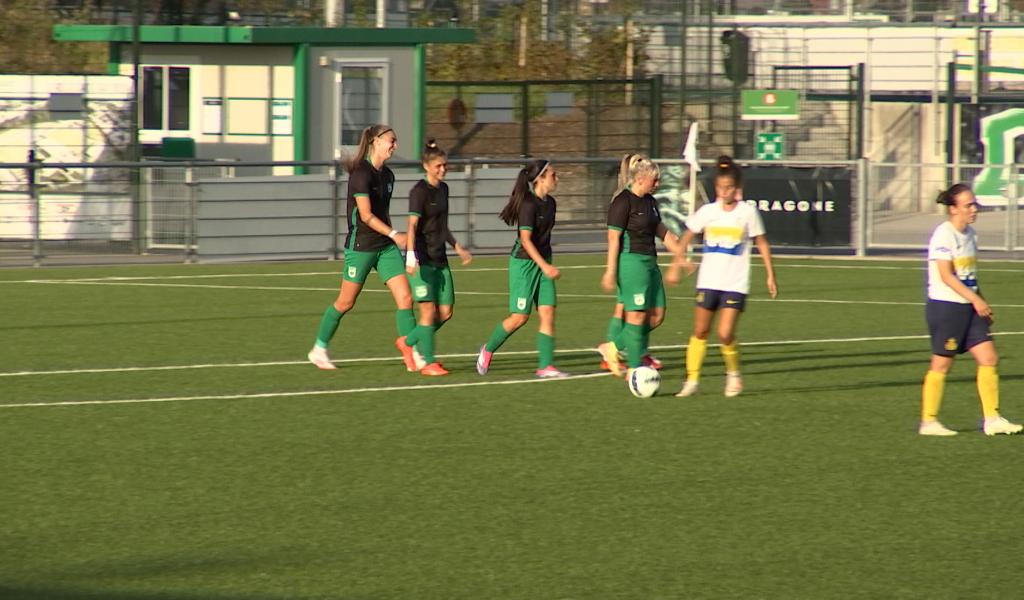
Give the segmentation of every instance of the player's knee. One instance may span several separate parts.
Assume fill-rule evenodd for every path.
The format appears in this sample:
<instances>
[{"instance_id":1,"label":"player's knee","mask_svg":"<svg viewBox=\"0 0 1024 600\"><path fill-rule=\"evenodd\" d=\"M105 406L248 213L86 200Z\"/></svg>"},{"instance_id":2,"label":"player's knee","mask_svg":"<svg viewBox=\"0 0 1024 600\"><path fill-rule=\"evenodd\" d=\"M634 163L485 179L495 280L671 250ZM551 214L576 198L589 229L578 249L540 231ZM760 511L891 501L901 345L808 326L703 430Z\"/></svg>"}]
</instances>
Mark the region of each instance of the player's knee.
<instances>
[{"instance_id":1,"label":"player's knee","mask_svg":"<svg viewBox=\"0 0 1024 600\"><path fill-rule=\"evenodd\" d=\"M355 298L339 298L335 300L333 306L339 313L344 314L351 310L355 303Z\"/></svg>"},{"instance_id":2,"label":"player's knee","mask_svg":"<svg viewBox=\"0 0 1024 600\"><path fill-rule=\"evenodd\" d=\"M453 309L450 307L442 307L438 312L438 319L440 323L444 323L451 319L453 315Z\"/></svg>"},{"instance_id":3,"label":"player's knee","mask_svg":"<svg viewBox=\"0 0 1024 600\"><path fill-rule=\"evenodd\" d=\"M528 322L529 318L529 314L512 314L505 320L506 329L512 328L510 329L514 330L520 328Z\"/></svg>"}]
</instances>

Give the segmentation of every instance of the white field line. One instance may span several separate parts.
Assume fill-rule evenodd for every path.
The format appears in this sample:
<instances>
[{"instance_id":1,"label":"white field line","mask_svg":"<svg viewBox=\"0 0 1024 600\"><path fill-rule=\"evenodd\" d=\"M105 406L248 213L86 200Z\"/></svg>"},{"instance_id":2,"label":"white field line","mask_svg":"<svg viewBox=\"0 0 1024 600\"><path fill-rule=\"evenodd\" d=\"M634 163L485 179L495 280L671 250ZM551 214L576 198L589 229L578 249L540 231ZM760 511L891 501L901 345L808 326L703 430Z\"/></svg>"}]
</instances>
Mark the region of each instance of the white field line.
<instances>
[{"instance_id":1,"label":"white field line","mask_svg":"<svg viewBox=\"0 0 1024 600\"><path fill-rule=\"evenodd\" d=\"M39 280L31 283L74 285L125 286L236 290L265 291L337 291L337 287L312 287L266 286L169 283L150 283L139 281L109 280ZM923 306L925 302L852 300L819 299L765 298L748 298L748 302L761 302L871 305L906 306ZM613 294L583 294L559 293L558 297L573 298L606 299L612 298ZM499 296L507 296L507 292L486 292L459 290L456 295ZM1024 308L1022 304L992 304L992 308ZM389 289L364 289L360 293L370 293L391 294ZM692 296L667 296L675 300L688 300Z\"/></svg>"},{"instance_id":2,"label":"white field line","mask_svg":"<svg viewBox=\"0 0 1024 600\"><path fill-rule=\"evenodd\" d=\"M155 280L218 279L241 278L280 277L339 276L343 275L339 266L339 270L329 271L282 273L240 273L176 275L130 276L117 276L67 279L46 279L8 280L0 281L0 284L25 283L66 283L89 282L123 282ZM924 271L926 267L920 266L869 265L805 264L791 264L779 263L776 257L775 268L845 270L883 270L906 271ZM507 271L507 267L462 268L454 265L454 273L494 272ZM560 270L592 270L603 269L605 265L568 265L559 267ZM1015 273L1024 273L1024 269L985 268L982 272ZM754 268L763 268L762 264L756 260L751 263ZM661 266L668 266L667 262L662 262Z\"/></svg>"},{"instance_id":3,"label":"white field line","mask_svg":"<svg viewBox=\"0 0 1024 600\"><path fill-rule=\"evenodd\" d=\"M36 376L166 371L224 368L241 368L308 365L308 360L294 360L290 361L274 361L231 363L202 363L186 365L175 365L54 370L0 372L0 377L15 377ZM870 342L928 339L928 334L916 335L805 339L750 341L740 342L744 346L768 346ZM381 357L364 357L332 360L335 365L358 364L381 362L401 362L401 358L393 355ZM585 354L597 354L596 348L556 349L556 354L566 355ZM438 359L469 358L476 357L477 353L450 353L437 355ZM668 345L651 345L650 349L661 350L685 349L687 344L670 344ZM525 350L523 351L502 351L500 356L534 355L537 351ZM1024 335L1024 331L995 332L993 336L1005 336ZM721 344L713 343L709 347L717 347Z\"/></svg>"},{"instance_id":4,"label":"white field line","mask_svg":"<svg viewBox=\"0 0 1024 600\"><path fill-rule=\"evenodd\" d=\"M0 404L0 409L9 408L34 408L68 406L134 404L181 402L203 400L235 400L318 396L360 393L395 392L421 390L475 387L491 385L508 385L538 383L546 383L608 376L607 372L572 375L564 379L526 379L418 385L356 388L286 392L273 392L246 394L210 395L124 399L16 403L12 404ZM924 334L913 336L891 336L836 339L768 341L760 342L744 342L745 346L778 345L812 343L845 343L867 341L907 340L927 338ZM677 345L651 347L658 349L686 347ZM1018 332L1004 332L999 335L1022 335L1024 331ZM509 352L504 354L530 354L533 352ZM444 355L447 356L475 356L472 354ZM581 350L568 350L560 353L577 352ZM259 363L250 363L244 366L254 366ZM305 362L296 360L297 365Z\"/></svg>"},{"instance_id":5,"label":"white field line","mask_svg":"<svg viewBox=\"0 0 1024 600\"><path fill-rule=\"evenodd\" d=\"M392 392L501 385L548 383L609 376L606 372L573 375L560 379L552 378L542 379L538 378L439 384L427 384L399 386L356 388L286 392L276 392L245 394L188 396L124 399L47 402L8 404L0 404L0 409L11 408L100 405L178 402L201 400L227 400L317 396L361 393Z\"/></svg>"}]
</instances>

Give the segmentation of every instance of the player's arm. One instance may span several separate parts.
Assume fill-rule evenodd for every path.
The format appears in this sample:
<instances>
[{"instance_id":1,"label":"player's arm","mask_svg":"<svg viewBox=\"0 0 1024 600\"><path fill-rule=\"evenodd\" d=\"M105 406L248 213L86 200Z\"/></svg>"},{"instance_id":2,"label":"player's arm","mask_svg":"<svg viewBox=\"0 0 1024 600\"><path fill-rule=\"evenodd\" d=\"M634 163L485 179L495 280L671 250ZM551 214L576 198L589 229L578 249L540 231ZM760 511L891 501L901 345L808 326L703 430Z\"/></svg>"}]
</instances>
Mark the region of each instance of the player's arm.
<instances>
[{"instance_id":1,"label":"player's arm","mask_svg":"<svg viewBox=\"0 0 1024 600\"><path fill-rule=\"evenodd\" d=\"M544 275L551 279L558 279L560 275L560 271L553 265L546 261L532 241L532 229L520 227L519 234L520 243L526 253L540 268Z\"/></svg>"},{"instance_id":2,"label":"player's arm","mask_svg":"<svg viewBox=\"0 0 1024 600\"><path fill-rule=\"evenodd\" d=\"M659 223L656 232L657 237L662 239L667 249L675 255L677 256L681 255L682 247L680 243L681 238L669 230L663 223Z\"/></svg>"},{"instance_id":3,"label":"player's arm","mask_svg":"<svg viewBox=\"0 0 1024 600\"><path fill-rule=\"evenodd\" d=\"M601 286L604 291L609 292L616 290L618 259L621 247L622 230L613 226L609 226L607 230L607 246L606 268L601 280Z\"/></svg>"},{"instance_id":4,"label":"player's arm","mask_svg":"<svg viewBox=\"0 0 1024 600\"><path fill-rule=\"evenodd\" d=\"M692 275L696 270L696 265L688 259L688 249L696 234L693 230L686 228L679 240L679 252L675 255L672 263L666 276L666 280L670 282L675 281L679 281L679 273L680 269L685 270L687 275Z\"/></svg>"},{"instance_id":5,"label":"player's arm","mask_svg":"<svg viewBox=\"0 0 1024 600\"><path fill-rule=\"evenodd\" d=\"M991 321L994 316L992 309L980 294L975 292L968 287L957 277L951 260L934 259L942 282L952 289L959 295L971 303L978 315Z\"/></svg>"},{"instance_id":6,"label":"player's arm","mask_svg":"<svg viewBox=\"0 0 1024 600\"><path fill-rule=\"evenodd\" d=\"M472 254L458 242L450 230L447 231L446 238L447 243L454 249L461 259L463 266L469 265L472 261Z\"/></svg>"},{"instance_id":7,"label":"player's arm","mask_svg":"<svg viewBox=\"0 0 1024 600\"><path fill-rule=\"evenodd\" d=\"M372 212L372 208L369 196L362 194L355 194L355 198L359 213L360 219L367 227L380 234L389 237L401 246L405 244L405 235L392 228L382 220L376 217Z\"/></svg>"},{"instance_id":8,"label":"player's arm","mask_svg":"<svg viewBox=\"0 0 1024 600\"><path fill-rule=\"evenodd\" d=\"M604 291L609 292L616 290L618 263L621 248L621 243L623 232L628 227L629 213L629 201L621 192L613 200L608 210L607 227L607 244L606 267L601 279L601 286Z\"/></svg>"},{"instance_id":9,"label":"player's arm","mask_svg":"<svg viewBox=\"0 0 1024 600\"><path fill-rule=\"evenodd\" d=\"M410 212L407 218L406 249L406 271L410 274L415 274L418 264L415 249L415 244L416 232L420 215Z\"/></svg>"},{"instance_id":10,"label":"player's arm","mask_svg":"<svg viewBox=\"0 0 1024 600\"><path fill-rule=\"evenodd\" d=\"M762 258L767 275L766 282L769 294L772 299L776 298L778 294L778 290L774 271L771 253L769 244L765 235L758 235L754 237L754 241Z\"/></svg>"}]
</instances>

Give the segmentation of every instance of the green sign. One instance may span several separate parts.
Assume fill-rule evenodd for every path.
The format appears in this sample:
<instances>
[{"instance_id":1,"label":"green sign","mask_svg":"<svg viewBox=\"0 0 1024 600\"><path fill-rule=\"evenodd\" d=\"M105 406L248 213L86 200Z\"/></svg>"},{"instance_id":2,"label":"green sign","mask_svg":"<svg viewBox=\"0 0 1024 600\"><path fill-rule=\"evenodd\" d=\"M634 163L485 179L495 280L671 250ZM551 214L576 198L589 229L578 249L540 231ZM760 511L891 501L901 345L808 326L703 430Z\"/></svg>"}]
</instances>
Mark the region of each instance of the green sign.
<instances>
[{"instance_id":1,"label":"green sign","mask_svg":"<svg viewBox=\"0 0 1024 600\"><path fill-rule=\"evenodd\" d=\"M756 159L761 160L780 160L784 158L784 137L783 133L758 133L756 139Z\"/></svg>"},{"instance_id":2,"label":"green sign","mask_svg":"<svg viewBox=\"0 0 1024 600\"><path fill-rule=\"evenodd\" d=\"M799 96L797 90L741 90L742 120L795 120L799 118Z\"/></svg>"}]
</instances>

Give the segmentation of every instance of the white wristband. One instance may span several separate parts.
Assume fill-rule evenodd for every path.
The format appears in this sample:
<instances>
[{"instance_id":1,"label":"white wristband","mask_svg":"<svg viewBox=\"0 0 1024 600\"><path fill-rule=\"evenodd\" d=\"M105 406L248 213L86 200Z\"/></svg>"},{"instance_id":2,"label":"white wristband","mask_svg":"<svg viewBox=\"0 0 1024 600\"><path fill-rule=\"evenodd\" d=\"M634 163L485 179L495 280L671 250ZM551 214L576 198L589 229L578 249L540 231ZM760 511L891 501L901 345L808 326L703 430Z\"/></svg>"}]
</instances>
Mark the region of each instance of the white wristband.
<instances>
[{"instance_id":1,"label":"white wristband","mask_svg":"<svg viewBox=\"0 0 1024 600\"><path fill-rule=\"evenodd\" d=\"M389 233L387 235L389 238L394 239L397 234L397 230L393 229L391 229Z\"/></svg>"},{"instance_id":2,"label":"white wristband","mask_svg":"<svg viewBox=\"0 0 1024 600\"><path fill-rule=\"evenodd\" d=\"M418 262L414 251L409 251L406 255L406 266L415 268L418 264Z\"/></svg>"}]
</instances>

